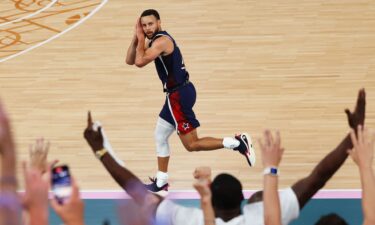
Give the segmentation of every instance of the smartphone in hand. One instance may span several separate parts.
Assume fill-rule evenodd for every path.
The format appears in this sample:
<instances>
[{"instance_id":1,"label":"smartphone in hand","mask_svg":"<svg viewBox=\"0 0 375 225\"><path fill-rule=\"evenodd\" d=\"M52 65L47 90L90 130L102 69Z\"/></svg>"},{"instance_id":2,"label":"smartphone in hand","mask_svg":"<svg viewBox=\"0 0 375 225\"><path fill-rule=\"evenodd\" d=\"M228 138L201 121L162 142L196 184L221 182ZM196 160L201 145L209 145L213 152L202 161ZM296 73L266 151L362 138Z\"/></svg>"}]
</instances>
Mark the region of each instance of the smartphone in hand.
<instances>
[{"instance_id":1,"label":"smartphone in hand","mask_svg":"<svg viewBox=\"0 0 375 225\"><path fill-rule=\"evenodd\" d=\"M66 165L60 165L62 166L57 166L52 169L52 176L51 180L52 184L52 190L55 197L60 204L63 204L70 196L72 191L71 184L71 178L69 170L69 167Z\"/></svg>"}]
</instances>

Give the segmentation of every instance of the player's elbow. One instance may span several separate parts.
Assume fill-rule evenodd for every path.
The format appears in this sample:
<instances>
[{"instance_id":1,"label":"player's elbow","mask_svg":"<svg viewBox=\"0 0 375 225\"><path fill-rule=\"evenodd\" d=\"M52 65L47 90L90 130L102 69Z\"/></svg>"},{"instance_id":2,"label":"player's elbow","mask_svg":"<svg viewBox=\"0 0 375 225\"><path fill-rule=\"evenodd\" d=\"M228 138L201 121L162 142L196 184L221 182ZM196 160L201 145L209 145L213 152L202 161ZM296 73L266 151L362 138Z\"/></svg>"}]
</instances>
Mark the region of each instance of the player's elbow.
<instances>
[{"instance_id":1,"label":"player's elbow","mask_svg":"<svg viewBox=\"0 0 375 225\"><path fill-rule=\"evenodd\" d=\"M134 61L133 61L126 59L125 61L127 65L134 65Z\"/></svg>"},{"instance_id":2,"label":"player's elbow","mask_svg":"<svg viewBox=\"0 0 375 225\"><path fill-rule=\"evenodd\" d=\"M135 62L135 66L139 67L140 68L144 67L146 64L143 62L139 60L136 60Z\"/></svg>"}]
</instances>

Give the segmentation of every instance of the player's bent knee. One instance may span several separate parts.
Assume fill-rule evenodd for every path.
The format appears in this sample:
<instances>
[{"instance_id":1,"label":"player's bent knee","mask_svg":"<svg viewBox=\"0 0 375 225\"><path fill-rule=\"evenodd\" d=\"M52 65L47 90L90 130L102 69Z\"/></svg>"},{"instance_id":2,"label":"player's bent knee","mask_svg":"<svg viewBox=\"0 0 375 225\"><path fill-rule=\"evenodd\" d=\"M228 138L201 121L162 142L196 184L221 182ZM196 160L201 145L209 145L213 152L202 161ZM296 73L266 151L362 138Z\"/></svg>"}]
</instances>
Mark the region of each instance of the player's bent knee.
<instances>
[{"instance_id":1,"label":"player's bent knee","mask_svg":"<svg viewBox=\"0 0 375 225\"><path fill-rule=\"evenodd\" d=\"M198 145L195 144L197 143L192 142L190 143L188 143L184 145L187 151L191 152L198 151L199 151L199 149Z\"/></svg>"},{"instance_id":2,"label":"player's bent knee","mask_svg":"<svg viewBox=\"0 0 375 225\"><path fill-rule=\"evenodd\" d=\"M170 154L170 149L168 141L168 137L167 137L164 135L159 134L161 133L155 132L156 151L158 157L168 157Z\"/></svg>"},{"instance_id":3,"label":"player's bent knee","mask_svg":"<svg viewBox=\"0 0 375 225\"><path fill-rule=\"evenodd\" d=\"M168 123L160 118L159 117L155 131L154 135L156 144L156 152L158 157L168 157L170 154L170 149L168 141L169 137L173 132L174 130L173 126Z\"/></svg>"},{"instance_id":4,"label":"player's bent knee","mask_svg":"<svg viewBox=\"0 0 375 225\"><path fill-rule=\"evenodd\" d=\"M170 151L169 147L157 146L156 150L157 156L158 157L169 157L170 155Z\"/></svg>"}]
</instances>

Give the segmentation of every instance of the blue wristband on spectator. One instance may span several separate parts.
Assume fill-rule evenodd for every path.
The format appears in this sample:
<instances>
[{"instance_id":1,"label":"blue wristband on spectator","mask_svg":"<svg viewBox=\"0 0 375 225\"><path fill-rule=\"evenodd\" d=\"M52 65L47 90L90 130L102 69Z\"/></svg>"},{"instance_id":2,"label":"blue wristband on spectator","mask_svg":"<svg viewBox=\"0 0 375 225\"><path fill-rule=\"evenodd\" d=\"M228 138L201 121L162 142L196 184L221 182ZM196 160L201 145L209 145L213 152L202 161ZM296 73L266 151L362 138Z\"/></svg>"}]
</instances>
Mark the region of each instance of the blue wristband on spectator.
<instances>
[{"instance_id":1,"label":"blue wristband on spectator","mask_svg":"<svg viewBox=\"0 0 375 225\"><path fill-rule=\"evenodd\" d=\"M278 174L278 168L276 167L268 167L264 169L263 174L266 175L270 175L277 176Z\"/></svg>"}]
</instances>

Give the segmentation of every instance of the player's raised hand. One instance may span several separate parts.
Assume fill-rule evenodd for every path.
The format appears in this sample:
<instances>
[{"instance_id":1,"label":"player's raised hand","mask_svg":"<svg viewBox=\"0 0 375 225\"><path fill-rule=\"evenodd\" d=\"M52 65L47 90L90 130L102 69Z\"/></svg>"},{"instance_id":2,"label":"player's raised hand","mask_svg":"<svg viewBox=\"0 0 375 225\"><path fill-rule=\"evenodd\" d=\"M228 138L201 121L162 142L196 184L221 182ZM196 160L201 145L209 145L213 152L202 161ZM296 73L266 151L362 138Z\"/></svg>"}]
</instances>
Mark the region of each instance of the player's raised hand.
<instances>
[{"instance_id":1,"label":"player's raised hand","mask_svg":"<svg viewBox=\"0 0 375 225\"><path fill-rule=\"evenodd\" d=\"M101 126L99 126L97 130L95 129L94 128L94 124L92 120L91 113L89 110L88 115L88 120L86 129L84 131L84 137L90 146L93 151L95 152L104 148L103 143L103 136L101 130Z\"/></svg>"},{"instance_id":2,"label":"player's raised hand","mask_svg":"<svg viewBox=\"0 0 375 225\"><path fill-rule=\"evenodd\" d=\"M357 100L356 106L354 112L350 112L350 110L349 109L345 109L345 113L347 114L348 122L351 128L357 132L357 130L356 130L358 125L362 125L364 124L365 116L366 96L365 89L363 88L359 90Z\"/></svg>"},{"instance_id":3,"label":"player's raised hand","mask_svg":"<svg viewBox=\"0 0 375 225\"><path fill-rule=\"evenodd\" d=\"M137 33L137 29L139 21L139 17L136 21L135 25L134 26L133 36L133 40L132 40L134 45L136 46L138 42Z\"/></svg>"},{"instance_id":4,"label":"player's raised hand","mask_svg":"<svg viewBox=\"0 0 375 225\"><path fill-rule=\"evenodd\" d=\"M143 40L145 39L145 35L143 30L141 22L141 18L138 18L138 20L136 26L136 35L138 39L139 40Z\"/></svg>"}]
</instances>

